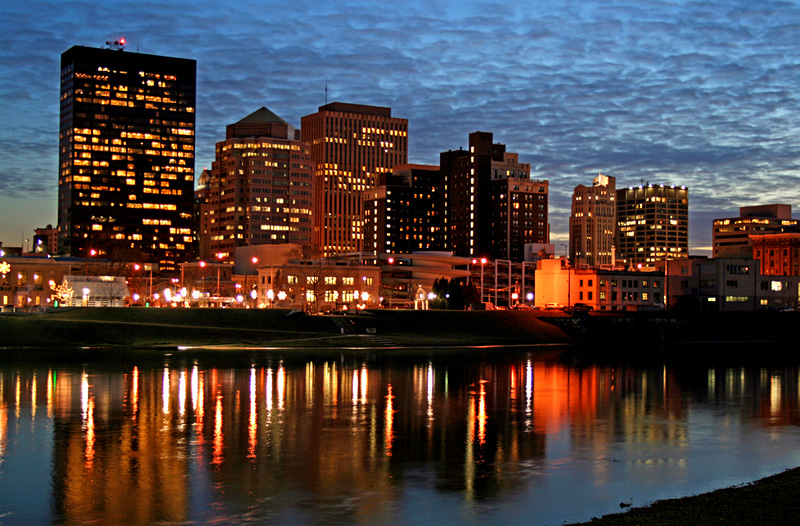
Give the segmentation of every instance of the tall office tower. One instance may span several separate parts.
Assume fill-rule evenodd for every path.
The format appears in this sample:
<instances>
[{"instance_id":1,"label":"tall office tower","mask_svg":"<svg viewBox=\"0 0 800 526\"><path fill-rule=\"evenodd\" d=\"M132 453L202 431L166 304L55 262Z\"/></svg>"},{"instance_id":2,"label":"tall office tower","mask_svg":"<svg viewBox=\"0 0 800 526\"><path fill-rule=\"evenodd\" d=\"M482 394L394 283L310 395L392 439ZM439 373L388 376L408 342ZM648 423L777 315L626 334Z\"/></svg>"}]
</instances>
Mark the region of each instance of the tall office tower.
<instances>
[{"instance_id":1,"label":"tall office tower","mask_svg":"<svg viewBox=\"0 0 800 526\"><path fill-rule=\"evenodd\" d=\"M390 108L350 104L336 102L320 107L318 112L301 118L302 140L310 146L311 159L315 165L315 210L316 223L314 243L325 255L350 252L360 252L364 250L363 225L363 193L377 185L379 175L391 173L393 167L407 163L408 149L408 120L392 117Z\"/></svg>"},{"instance_id":2,"label":"tall office tower","mask_svg":"<svg viewBox=\"0 0 800 526\"><path fill-rule=\"evenodd\" d=\"M74 46L61 55L61 82L59 180L59 251L67 255L85 257L93 254L132 261L156 262L164 273L178 272L177 263L192 259L193 227L196 61L192 60L126 52L119 49L103 49Z\"/></svg>"},{"instance_id":3,"label":"tall office tower","mask_svg":"<svg viewBox=\"0 0 800 526\"><path fill-rule=\"evenodd\" d=\"M208 227L208 233L201 232L201 236L208 236L210 256L232 262L235 248L242 246L291 243L306 246L311 245L314 224L312 211L314 184L313 169L308 145L298 140L299 134L291 125L266 108L262 108L226 128L226 140L216 144L216 156L207 178L198 189L202 218L199 225Z\"/></svg>"},{"instance_id":4,"label":"tall office tower","mask_svg":"<svg viewBox=\"0 0 800 526\"><path fill-rule=\"evenodd\" d=\"M212 258L211 249L211 219L217 220L212 213L211 200L211 171L205 167L198 178L195 193L194 226L196 234L196 250L195 254L198 259L205 260Z\"/></svg>"},{"instance_id":5,"label":"tall office tower","mask_svg":"<svg viewBox=\"0 0 800 526\"><path fill-rule=\"evenodd\" d=\"M792 219L791 204L772 204L758 206L740 207L739 217L713 220L713 257L732 258L753 258L753 244L750 235L757 235L777 233L789 233L800 232L800 220Z\"/></svg>"},{"instance_id":6,"label":"tall office tower","mask_svg":"<svg viewBox=\"0 0 800 526\"><path fill-rule=\"evenodd\" d=\"M442 226L444 213L442 205L443 188L439 166L413 165L397 165L391 174L381 174L378 184L375 188L365 191L364 221L364 252L377 256L382 253L410 253L416 251L443 250Z\"/></svg>"},{"instance_id":7,"label":"tall office tower","mask_svg":"<svg viewBox=\"0 0 800 526\"><path fill-rule=\"evenodd\" d=\"M493 144L493 134L485 132L474 132L469 135L469 149L444 152L440 154L440 166L445 193L444 198L445 221L444 225L445 247L456 255L468 257L480 256L518 261L524 260L524 245L532 243L545 243L549 242L548 211L549 182L530 179L530 165L518 162L518 154L506 152L503 144Z\"/></svg>"},{"instance_id":8,"label":"tall office tower","mask_svg":"<svg viewBox=\"0 0 800 526\"><path fill-rule=\"evenodd\" d=\"M569 225L569 251L570 259L573 265L595 267L612 264L612 254L614 234L616 227L616 199L615 178L600 174L593 181L593 186L589 187L582 185L577 186L574 190Z\"/></svg>"},{"instance_id":9,"label":"tall office tower","mask_svg":"<svg viewBox=\"0 0 800 526\"><path fill-rule=\"evenodd\" d=\"M688 189L684 186L674 186L646 184L636 187L617 189L617 227L616 234L617 260L629 265L650 264L667 259L688 258Z\"/></svg>"}]
</instances>

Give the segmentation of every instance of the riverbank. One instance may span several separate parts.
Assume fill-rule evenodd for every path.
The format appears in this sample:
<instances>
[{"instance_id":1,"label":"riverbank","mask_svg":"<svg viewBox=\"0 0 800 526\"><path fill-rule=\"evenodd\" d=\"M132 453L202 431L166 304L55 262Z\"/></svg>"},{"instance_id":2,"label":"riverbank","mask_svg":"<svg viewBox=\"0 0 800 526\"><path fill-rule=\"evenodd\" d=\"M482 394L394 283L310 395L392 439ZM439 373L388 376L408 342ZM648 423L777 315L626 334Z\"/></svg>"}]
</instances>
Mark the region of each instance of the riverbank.
<instances>
[{"instance_id":1,"label":"riverbank","mask_svg":"<svg viewBox=\"0 0 800 526\"><path fill-rule=\"evenodd\" d=\"M439 311L367 311L355 316L313 316L282 309L249 310L243 309L201 309L84 308L57 310L41 314L0 316L1 347L35 347L138 346L142 347L213 346L239 346L291 348L354 347L372 348L433 346L504 345L539 343L567 343L574 340L563 330L540 318L521 311L469 312Z\"/></svg>"},{"instance_id":2,"label":"riverbank","mask_svg":"<svg viewBox=\"0 0 800 526\"><path fill-rule=\"evenodd\" d=\"M658 501L648 506L637 508L633 508L626 512L607 516L573 526L589 525L596 526L627 526L631 525L650 526L688 525L699 526L717 524L750 526L761 525L800 524L800 467L745 485L722 489L701 495Z\"/></svg>"},{"instance_id":3,"label":"riverbank","mask_svg":"<svg viewBox=\"0 0 800 526\"><path fill-rule=\"evenodd\" d=\"M646 345L651 355L659 352L658 345L679 342L734 342L771 343L796 341L800 313L766 312L744 313L710 313L687 316L669 316L662 313L582 313L573 317L558 311L437 311L373 310L346 316L313 316L283 309L164 309L142 308L77 308L55 310L45 313L0 316L0 348L45 347L50 348L100 346L176 347L181 346L236 346L294 348L384 348L579 343L623 350Z\"/></svg>"}]
</instances>

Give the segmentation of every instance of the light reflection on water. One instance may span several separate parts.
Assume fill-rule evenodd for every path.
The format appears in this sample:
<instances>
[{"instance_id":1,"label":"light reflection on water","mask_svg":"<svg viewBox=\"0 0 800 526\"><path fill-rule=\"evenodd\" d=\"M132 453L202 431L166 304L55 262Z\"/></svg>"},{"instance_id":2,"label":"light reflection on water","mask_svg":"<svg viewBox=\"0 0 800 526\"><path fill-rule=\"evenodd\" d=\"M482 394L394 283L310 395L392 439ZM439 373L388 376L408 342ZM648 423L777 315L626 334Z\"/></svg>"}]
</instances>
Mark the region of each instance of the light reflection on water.
<instances>
[{"instance_id":1,"label":"light reflection on water","mask_svg":"<svg viewBox=\"0 0 800 526\"><path fill-rule=\"evenodd\" d=\"M251 356L246 363L215 362L214 356L179 356L118 366L0 365L0 520L5 524L56 523L282 523L288 521L304 523L485 523L560 524L618 511L620 502L642 505L650 501L748 481L800 464L799 367L757 368L701 368L639 367L628 365L576 367L514 353L501 359L474 356L395 360L355 357L282 361L278 355Z\"/></svg>"}]
</instances>

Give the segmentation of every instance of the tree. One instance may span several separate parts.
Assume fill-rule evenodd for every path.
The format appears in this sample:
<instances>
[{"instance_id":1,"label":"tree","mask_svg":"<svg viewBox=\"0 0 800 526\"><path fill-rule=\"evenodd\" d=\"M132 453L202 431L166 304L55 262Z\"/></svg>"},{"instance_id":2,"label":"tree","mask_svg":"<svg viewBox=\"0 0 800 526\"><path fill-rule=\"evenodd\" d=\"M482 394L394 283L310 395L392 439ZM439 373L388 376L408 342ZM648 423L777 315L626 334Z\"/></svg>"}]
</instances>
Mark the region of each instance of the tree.
<instances>
[{"instance_id":1,"label":"tree","mask_svg":"<svg viewBox=\"0 0 800 526\"><path fill-rule=\"evenodd\" d=\"M463 299L465 306L480 303L480 293L471 280L462 288Z\"/></svg>"}]
</instances>

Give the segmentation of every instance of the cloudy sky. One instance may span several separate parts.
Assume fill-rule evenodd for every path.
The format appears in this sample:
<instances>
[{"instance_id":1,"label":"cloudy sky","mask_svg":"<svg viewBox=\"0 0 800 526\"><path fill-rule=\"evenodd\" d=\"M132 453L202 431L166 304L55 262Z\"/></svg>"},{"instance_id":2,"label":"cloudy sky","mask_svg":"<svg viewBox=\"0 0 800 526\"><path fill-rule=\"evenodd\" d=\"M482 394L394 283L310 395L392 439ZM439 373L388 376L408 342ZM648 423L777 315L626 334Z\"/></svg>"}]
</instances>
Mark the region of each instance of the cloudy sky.
<instances>
[{"instance_id":1,"label":"cloudy sky","mask_svg":"<svg viewBox=\"0 0 800 526\"><path fill-rule=\"evenodd\" d=\"M300 119L325 103L326 77L329 100L391 107L395 116L409 119L410 163L438 164L438 152L466 146L470 131L487 131L532 166L533 177L550 180L552 243L566 243L570 195L577 184L589 184L599 170L616 177L618 187L643 183L686 184L690 191L690 252L704 254L711 245L711 218L738 216L738 206L779 202L800 206L800 134L795 124L800 96L800 3L793 1L759 0L505 0L497 3L460 0L211 1L3 0L0 4L0 241L11 247L32 236L33 229L56 221L59 72L60 54L73 45L98 46L124 36L129 50L198 60L197 170L211 165L216 141L224 139L225 127L264 105L299 128Z\"/></svg>"}]
</instances>

